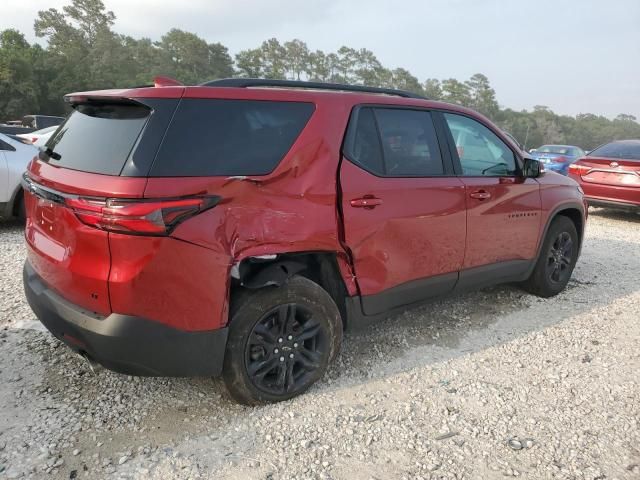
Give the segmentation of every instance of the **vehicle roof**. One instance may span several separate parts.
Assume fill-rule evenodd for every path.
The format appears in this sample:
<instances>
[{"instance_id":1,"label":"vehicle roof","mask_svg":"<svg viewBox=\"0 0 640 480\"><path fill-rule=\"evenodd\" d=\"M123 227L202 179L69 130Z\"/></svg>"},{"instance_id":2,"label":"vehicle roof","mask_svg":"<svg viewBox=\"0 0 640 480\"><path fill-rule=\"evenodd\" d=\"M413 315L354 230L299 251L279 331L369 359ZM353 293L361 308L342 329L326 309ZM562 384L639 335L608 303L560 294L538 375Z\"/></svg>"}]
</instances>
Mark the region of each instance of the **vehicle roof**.
<instances>
[{"instance_id":1,"label":"vehicle roof","mask_svg":"<svg viewBox=\"0 0 640 480\"><path fill-rule=\"evenodd\" d=\"M569 148L580 148L580 147L573 145L555 144L545 144L538 148L548 147L552 147Z\"/></svg>"},{"instance_id":2,"label":"vehicle roof","mask_svg":"<svg viewBox=\"0 0 640 480\"><path fill-rule=\"evenodd\" d=\"M327 90L300 88L272 87L224 87L202 86L167 86L163 87L143 87L137 88L101 90L70 93L64 97L73 103L75 97L103 98L108 97L131 99L142 98L207 98L230 99L247 99L285 101L294 101L320 103L327 102L342 102L347 105L368 104L377 104L411 106L449 110L482 117L479 113L471 109L450 103L420 98L409 98L393 95L377 93Z\"/></svg>"},{"instance_id":3,"label":"vehicle roof","mask_svg":"<svg viewBox=\"0 0 640 480\"><path fill-rule=\"evenodd\" d=\"M640 139L624 139L622 140L615 140L608 143L626 143L633 144L640 143Z\"/></svg>"}]
</instances>

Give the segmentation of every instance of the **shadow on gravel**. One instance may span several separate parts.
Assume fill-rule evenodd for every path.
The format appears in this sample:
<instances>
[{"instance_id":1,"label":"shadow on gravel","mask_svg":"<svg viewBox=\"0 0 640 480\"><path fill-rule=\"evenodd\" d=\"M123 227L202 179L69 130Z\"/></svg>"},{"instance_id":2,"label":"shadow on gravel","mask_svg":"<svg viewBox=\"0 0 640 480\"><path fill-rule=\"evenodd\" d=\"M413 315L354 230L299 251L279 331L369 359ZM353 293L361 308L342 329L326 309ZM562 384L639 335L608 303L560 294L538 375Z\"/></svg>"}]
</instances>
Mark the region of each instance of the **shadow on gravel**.
<instances>
[{"instance_id":1,"label":"shadow on gravel","mask_svg":"<svg viewBox=\"0 0 640 480\"><path fill-rule=\"evenodd\" d=\"M566 290L554 298L542 299L526 293L514 285L502 286L445 298L385 319L362 330L346 333L341 355L321 387L340 388L379 378L486 349L563 322L579 314L609 305L617 299L640 290L637 282L622 282L615 273L622 271L638 271L640 267L640 249L637 244L606 237L589 237L573 276ZM635 215L615 211L616 220L637 222Z\"/></svg>"}]
</instances>

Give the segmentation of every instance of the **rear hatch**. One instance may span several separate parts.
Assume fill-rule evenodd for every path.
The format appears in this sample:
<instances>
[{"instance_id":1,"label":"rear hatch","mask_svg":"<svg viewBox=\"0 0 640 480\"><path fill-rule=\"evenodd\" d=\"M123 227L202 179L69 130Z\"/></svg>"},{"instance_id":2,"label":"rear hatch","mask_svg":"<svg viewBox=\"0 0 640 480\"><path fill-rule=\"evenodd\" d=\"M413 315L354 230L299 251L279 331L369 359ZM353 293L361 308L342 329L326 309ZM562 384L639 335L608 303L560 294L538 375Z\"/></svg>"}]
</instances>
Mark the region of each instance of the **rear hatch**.
<instances>
[{"instance_id":1,"label":"rear hatch","mask_svg":"<svg viewBox=\"0 0 640 480\"><path fill-rule=\"evenodd\" d=\"M623 187L640 187L640 160L631 160L600 157L591 157L587 156L582 158L576 163L571 166L570 172L580 176L582 181L587 183Z\"/></svg>"},{"instance_id":2,"label":"rear hatch","mask_svg":"<svg viewBox=\"0 0 640 480\"><path fill-rule=\"evenodd\" d=\"M28 247L28 260L33 268L49 287L71 302L92 312L105 315L111 312L108 290L110 263L109 234L106 229L96 228L97 222L106 221L102 212L107 206L107 199L112 204L119 198L133 199L143 197L146 181L144 175L160 140L142 134L143 130L165 129L178 100L170 100L160 105L157 100L147 99L136 101L107 97L70 98L74 111L31 163L23 181L27 219L25 234ZM130 170L130 176L120 176L124 169ZM140 176L135 176L136 169L140 169Z\"/></svg>"}]
</instances>

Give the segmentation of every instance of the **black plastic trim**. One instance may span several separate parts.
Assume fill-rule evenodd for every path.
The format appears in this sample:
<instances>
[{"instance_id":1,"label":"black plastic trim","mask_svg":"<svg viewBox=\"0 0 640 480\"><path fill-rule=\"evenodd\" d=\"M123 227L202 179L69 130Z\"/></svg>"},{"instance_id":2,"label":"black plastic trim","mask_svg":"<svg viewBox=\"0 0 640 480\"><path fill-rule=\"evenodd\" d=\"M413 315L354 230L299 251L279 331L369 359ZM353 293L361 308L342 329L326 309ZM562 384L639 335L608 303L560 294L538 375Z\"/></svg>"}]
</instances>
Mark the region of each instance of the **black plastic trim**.
<instances>
[{"instance_id":1,"label":"black plastic trim","mask_svg":"<svg viewBox=\"0 0 640 480\"><path fill-rule=\"evenodd\" d=\"M132 151L120 172L120 176L133 177L147 177L150 173L155 159L180 102L180 99L157 98L134 98L135 101L150 108L151 112L147 121L132 149Z\"/></svg>"},{"instance_id":2,"label":"black plastic trim","mask_svg":"<svg viewBox=\"0 0 640 480\"><path fill-rule=\"evenodd\" d=\"M26 297L34 313L51 333L75 351L85 355L109 369L124 374L146 376L219 376L222 370L228 332L227 328L195 332L178 330L157 322L139 317L117 314L101 316L83 309L69 302L47 287L28 262L24 265L23 278Z\"/></svg>"},{"instance_id":3,"label":"black plastic trim","mask_svg":"<svg viewBox=\"0 0 640 480\"><path fill-rule=\"evenodd\" d=\"M403 90L374 87L370 87L362 85L352 85L333 83L301 81L261 79L251 78L226 78L202 83L201 86L211 87L234 88L266 87L285 88L297 88L321 90L353 92L383 94L417 99L428 100L428 98Z\"/></svg>"},{"instance_id":4,"label":"black plastic trim","mask_svg":"<svg viewBox=\"0 0 640 480\"><path fill-rule=\"evenodd\" d=\"M458 283L454 291L462 291L470 289L477 289L504 283L519 282L526 280L530 275L535 266L536 260L514 260L495 263L466 269L461 271Z\"/></svg>"},{"instance_id":5,"label":"black plastic trim","mask_svg":"<svg viewBox=\"0 0 640 480\"><path fill-rule=\"evenodd\" d=\"M554 219L563 211L574 209L580 212L583 224L582 225L582 230L578 232L580 239L580 244L579 255L580 255L584 237L585 229L585 213L583 205L575 202L568 202L556 206L550 213L543 232L539 240L537 251L536 260L537 260L542 252L542 248L549 228Z\"/></svg>"},{"instance_id":6,"label":"black plastic trim","mask_svg":"<svg viewBox=\"0 0 640 480\"><path fill-rule=\"evenodd\" d=\"M357 329L383 318L421 305L433 298L459 292L507 283L524 281L529 277L535 266L537 258L532 260L517 260L501 262L409 282L403 284L374 295L346 297L346 303L349 328L353 327Z\"/></svg>"},{"instance_id":7,"label":"black plastic trim","mask_svg":"<svg viewBox=\"0 0 640 480\"><path fill-rule=\"evenodd\" d=\"M362 310L365 315L376 315L402 306L406 306L423 301L429 298L445 295L453 290L458 280L458 272L453 272L426 278L410 281L388 289L380 293L373 295L361 296Z\"/></svg>"}]
</instances>

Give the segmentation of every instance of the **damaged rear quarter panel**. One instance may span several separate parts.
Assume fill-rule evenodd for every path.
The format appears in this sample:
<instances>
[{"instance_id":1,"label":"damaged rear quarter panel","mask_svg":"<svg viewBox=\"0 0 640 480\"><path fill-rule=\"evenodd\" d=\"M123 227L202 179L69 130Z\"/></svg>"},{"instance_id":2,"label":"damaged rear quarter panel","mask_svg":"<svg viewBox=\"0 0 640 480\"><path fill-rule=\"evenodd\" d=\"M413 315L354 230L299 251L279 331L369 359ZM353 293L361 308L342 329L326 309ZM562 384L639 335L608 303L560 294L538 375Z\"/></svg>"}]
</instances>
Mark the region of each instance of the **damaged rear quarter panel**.
<instances>
[{"instance_id":1,"label":"damaged rear quarter panel","mask_svg":"<svg viewBox=\"0 0 640 480\"><path fill-rule=\"evenodd\" d=\"M308 252L336 252L339 257L338 263L350 293L355 293L355 286L344 251L339 240L339 219L337 209L337 175L342 137L347 123L351 105L327 96L316 104L316 109L304 130L274 171L265 176L233 177L193 177L176 179L168 178L149 178L144 196L149 198L170 197L199 194L220 196L221 200L215 207L181 224L172 234L173 238L193 244L209 251L212 262L206 262L206 268L218 270L210 275L217 280L212 283L210 296L227 300L231 265L250 256L279 253ZM213 312L212 326L226 323L226 306ZM200 290L194 301L203 305L211 304L210 297ZM172 275L188 277L193 264ZM182 290L180 277L175 279L174 287ZM184 295L194 295L193 291ZM224 285L219 281L225 279Z\"/></svg>"}]
</instances>

